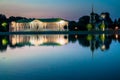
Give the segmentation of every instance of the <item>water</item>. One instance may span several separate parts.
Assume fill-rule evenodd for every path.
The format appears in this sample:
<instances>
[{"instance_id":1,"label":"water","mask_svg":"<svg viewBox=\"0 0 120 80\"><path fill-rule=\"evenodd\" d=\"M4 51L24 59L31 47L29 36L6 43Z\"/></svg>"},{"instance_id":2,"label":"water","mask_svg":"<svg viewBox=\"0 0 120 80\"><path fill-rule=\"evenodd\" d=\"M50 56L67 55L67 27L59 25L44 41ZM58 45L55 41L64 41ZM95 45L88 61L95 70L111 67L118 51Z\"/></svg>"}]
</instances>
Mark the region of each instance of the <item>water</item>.
<instances>
[{"instance_id":1,"label":"water","mask_svg":"<svg viewBox=\"0 0 120 80\"><path fill-rule=\"evenodd\" d=\"M98 35L99 34L92 35L88 34L84 35L52 35L48 34L50 35L7 35L9 36L1 35L0 38L0 80L120 80L120 35L116 34L112 34L110 35L106 34L102 34Z\"/></svg>"}]
</instances>

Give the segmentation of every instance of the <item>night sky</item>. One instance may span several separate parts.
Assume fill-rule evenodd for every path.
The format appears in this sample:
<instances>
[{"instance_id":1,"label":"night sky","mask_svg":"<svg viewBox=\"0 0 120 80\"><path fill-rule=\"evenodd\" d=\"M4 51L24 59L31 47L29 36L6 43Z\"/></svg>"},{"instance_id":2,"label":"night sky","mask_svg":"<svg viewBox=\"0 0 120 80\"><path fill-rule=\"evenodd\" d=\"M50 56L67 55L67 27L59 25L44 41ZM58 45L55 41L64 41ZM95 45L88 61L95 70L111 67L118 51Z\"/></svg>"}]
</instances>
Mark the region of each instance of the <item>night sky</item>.
<instances>
[{"instance_id":1,"label":"night sky","mask_svg":"<svg viewBox=\"0 0 120 80\"><path fill-rule=\"evenodd\" d=\"M91 11L91 7L93 3L94 4L94 8L95 12L100 14L102 12L109 12L111 13L111 17L114 19L120 17L119 15L120 13L120 0L0 0L0 13L5 14L6 14L7 17L12 16L21 16L31 18L50 18L59 17L70 20L76 20L80 18L81 16L85 15L89 15Z\"/></svg>"}]
</instances>

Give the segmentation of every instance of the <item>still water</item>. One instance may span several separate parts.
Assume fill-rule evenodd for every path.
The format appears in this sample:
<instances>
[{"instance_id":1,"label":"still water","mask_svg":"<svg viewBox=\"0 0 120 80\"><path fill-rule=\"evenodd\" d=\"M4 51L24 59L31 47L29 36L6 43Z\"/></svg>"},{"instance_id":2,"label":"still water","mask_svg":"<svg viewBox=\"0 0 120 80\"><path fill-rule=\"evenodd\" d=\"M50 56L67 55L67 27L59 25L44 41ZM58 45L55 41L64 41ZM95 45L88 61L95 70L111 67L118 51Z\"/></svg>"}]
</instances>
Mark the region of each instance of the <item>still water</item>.
<instances>
[{"instance_id":1,"label":"still water","mask_svg":"<svg viewBox=\"0 0 120 80\"><path fill-rule=\"evenodd\" d=\"M2 35L0 37L0 80L120 80L120 35L118 34L110 34L112 35L104 34L98 34L92 35L88 34L84 35L66 35L68 34L62 35L52 35L48 34L50 35L6 35L8 36Z\"/></svg>"}]
</instances>

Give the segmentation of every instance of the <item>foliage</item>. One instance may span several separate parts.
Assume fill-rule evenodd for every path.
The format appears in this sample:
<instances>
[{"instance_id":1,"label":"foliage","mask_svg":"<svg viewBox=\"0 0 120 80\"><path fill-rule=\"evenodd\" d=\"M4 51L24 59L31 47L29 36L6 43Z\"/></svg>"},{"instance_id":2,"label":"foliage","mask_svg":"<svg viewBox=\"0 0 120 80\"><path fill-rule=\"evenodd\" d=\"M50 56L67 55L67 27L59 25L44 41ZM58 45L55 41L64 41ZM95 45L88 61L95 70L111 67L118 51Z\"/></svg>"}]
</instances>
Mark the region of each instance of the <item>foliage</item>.
<instances>
[{"instance_id":1,"label":"foliage","mask_svg":"<svg viewBox=\"0 0 120 80\"><path fill-rule=\"evenodd\" d=\"M69 23L69 27L68 27L70 31L75 31L76 30L75 27L77 27L77 23L74 21L70 21Z\"/></svg>"},{"instance_id":2,"label":"foliage","mask_svg":"<svg viewBox=\"0 0 120 80\"><path fill-rule=\"evenodd\" d=\"M87 24L87 27L88 31L92 30L93 28L92 24L88 23L90 24Z\"/></svg>"},{"instance_id":3,"label":"foliage","mask_svg":"<svg viewBox=\"0 0 120 80\"><path fill-rule=\"evenodd\" d=\"M104 31L105 29L105 24L102 22L101 26L100 24L100 29Z\"/></svg>"},{"instance_id":4,"label":"foliage","mask_svg":"<svg viewBox=\"0 0 120 80\"><path fill-rule=\"evenodd\" d=\"M1 27L7 27L7 23L5 22L4 21L1 25L3 26Z\"/></svg>"}]
</instances>

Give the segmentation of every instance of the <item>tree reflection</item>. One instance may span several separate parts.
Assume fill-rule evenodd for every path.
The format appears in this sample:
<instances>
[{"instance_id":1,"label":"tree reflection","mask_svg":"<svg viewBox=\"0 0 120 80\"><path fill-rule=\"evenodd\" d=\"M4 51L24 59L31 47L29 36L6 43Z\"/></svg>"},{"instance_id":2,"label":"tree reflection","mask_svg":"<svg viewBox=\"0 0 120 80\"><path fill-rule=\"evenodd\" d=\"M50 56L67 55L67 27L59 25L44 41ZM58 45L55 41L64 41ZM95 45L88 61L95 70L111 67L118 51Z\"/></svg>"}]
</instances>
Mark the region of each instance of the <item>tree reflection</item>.
<instances>
[{"instance_id":1,"label":"tree reflection","mask_svg":"<svg viewBox=\"0 0 120 80\"><path fill-rule=\"evenodd\" d=\"M112 44L112 40L114 40L114 39L113 35L103 34L93 34L95 35L90 34L87 34L83 35L79 35L78 34L76 39L75 37L76 35L69 35L69 41L71 41L75 43L78 39L79 45L80 45L84 47L89 47L91 51L92 52L93 52L98 49L101 49L101 51L109 50L110 46L111 42ZM119 35L117 40L120 41L120 37Z\"/></svg>"},{"instance_id":2,"label":"tree reflection","mask_svg":"<svg viewBox=\"0 0 120 80\"><path fill-rule=\"evenodd\" d=\"M78 40L79 44L83 46L84 47L89 47L90 45L89 41L85 38L87 38L87 35L78 35Z\"/></svg>"},{"instance_id":3,"label":"tree reflection","mask_svg":"<svg viewBox=\"0 0 120 80\"><path fill-rule=\"evenodd\" d=\"M1 35L0 38L0 51L2 52L7 50L7 47L9 43L9 36Z\"/></svg>"}]
</instances>

